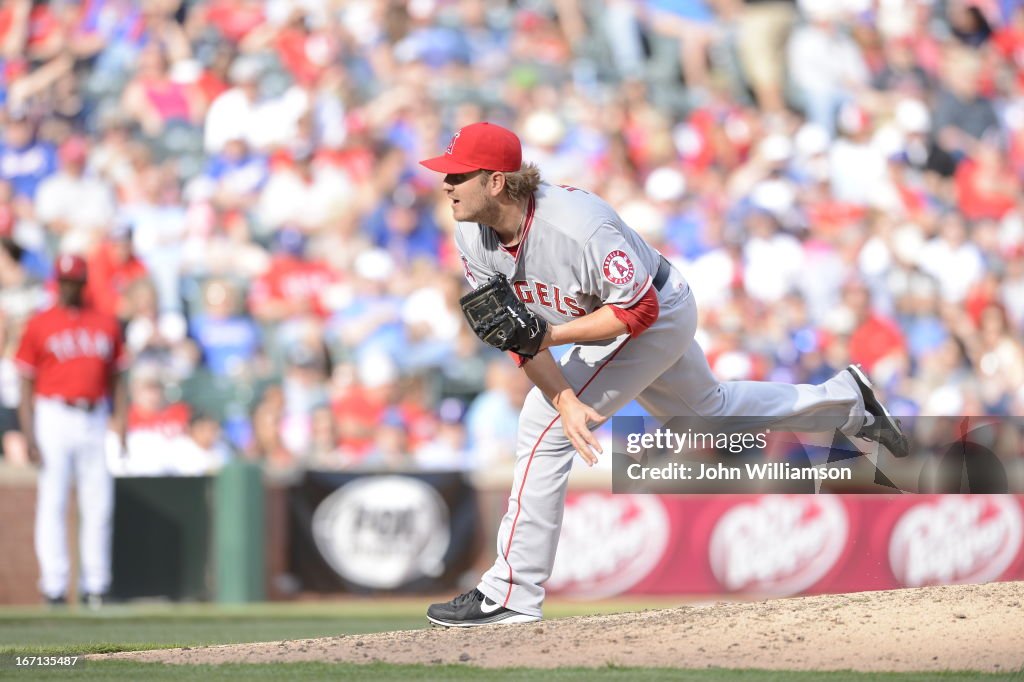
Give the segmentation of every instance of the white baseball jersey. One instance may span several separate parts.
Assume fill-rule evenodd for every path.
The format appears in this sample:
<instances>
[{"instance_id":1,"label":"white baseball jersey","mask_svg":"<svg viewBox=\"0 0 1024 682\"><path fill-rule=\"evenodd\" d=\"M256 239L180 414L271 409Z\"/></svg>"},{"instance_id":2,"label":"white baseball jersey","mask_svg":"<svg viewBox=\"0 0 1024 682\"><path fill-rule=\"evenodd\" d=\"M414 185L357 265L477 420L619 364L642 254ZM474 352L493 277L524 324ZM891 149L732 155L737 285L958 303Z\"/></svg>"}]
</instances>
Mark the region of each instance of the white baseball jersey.
<instances>
[{"instance_id":1,"label":"white baseball jersey","mask_svg":"<svg viewBox=\"0 0 1024 682\"><path fill-rule=\"evenodd\" d=\"M467 280L476 288L496 274L505 274L519 297L530 310L550 323L559 324L589 313L607 303L629 308L642 298L651 286L660 262L660 254L631 229L604 200L584 190L543 184L528 201L520 244L514 257L500 242L494 230L476 223L459 222L455 233L456 243L462 257Z\"/></svg>"}]
</instances>

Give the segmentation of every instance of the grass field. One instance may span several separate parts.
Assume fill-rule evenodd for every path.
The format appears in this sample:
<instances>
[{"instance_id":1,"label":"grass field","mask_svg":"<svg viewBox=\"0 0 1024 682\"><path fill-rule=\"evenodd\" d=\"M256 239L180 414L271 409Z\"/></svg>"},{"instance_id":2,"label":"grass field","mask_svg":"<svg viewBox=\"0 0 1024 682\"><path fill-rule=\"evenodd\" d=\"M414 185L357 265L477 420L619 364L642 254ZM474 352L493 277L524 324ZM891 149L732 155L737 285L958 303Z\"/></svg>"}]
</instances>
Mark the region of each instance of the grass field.
<instances>
[{"instance_id":1,"label":"grass field","mask_svg":"<svg viewBox=\"0 0 1024 682\"><path fill-rule=\"evenodd\" d=\"M76 610L0 609L0 679L161 680L326 680L330 679L383 680L550 680L554 682L584 680L677 680L703 682L734 680L757 682L796 680L919 682L938 679L947 682L966 680L1024 680L1024 674L989 675L979 674L912 674L808 673L725 670L682 671L671 669L623 668L540 670L523 669L489 670L464 666L407 666L376 664L365 666L336 663L309 663L203 666L169 666L121 661L103 662L80 662L73 669L15 667L14 655L73 654L306 638L424 628L426 624L423 614L425 600L359 600L353 601L220 607L209 605L146 605L112 606L98 612ZM555 602L546 609L548 618L600 613L610 613L674 606L664 602L601 602L597 603Z\"/></svg>"}]
</instances>

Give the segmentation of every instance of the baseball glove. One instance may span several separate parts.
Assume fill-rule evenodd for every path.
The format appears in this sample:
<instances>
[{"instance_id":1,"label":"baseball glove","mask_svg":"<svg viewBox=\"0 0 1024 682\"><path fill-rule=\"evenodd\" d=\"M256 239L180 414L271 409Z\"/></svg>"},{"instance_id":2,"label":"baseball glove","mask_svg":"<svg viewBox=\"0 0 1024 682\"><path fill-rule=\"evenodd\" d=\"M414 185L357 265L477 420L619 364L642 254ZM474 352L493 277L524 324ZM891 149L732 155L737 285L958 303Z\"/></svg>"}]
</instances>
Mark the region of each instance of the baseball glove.
<instances>
[{"instance_id":1,"label":"baseball glove","mask_svg":"<svg viewBox=\"0 0 1024 682\"><path fill-rule=\"evenodd\" d=\"M494 276L486 283L460 299L460 305L466 318L476 335L487 344L504 351L512 351L530 359L539 352L548 324L528 310L515 294L506 277L501 274Z\"/></svg>"}]
</instances>

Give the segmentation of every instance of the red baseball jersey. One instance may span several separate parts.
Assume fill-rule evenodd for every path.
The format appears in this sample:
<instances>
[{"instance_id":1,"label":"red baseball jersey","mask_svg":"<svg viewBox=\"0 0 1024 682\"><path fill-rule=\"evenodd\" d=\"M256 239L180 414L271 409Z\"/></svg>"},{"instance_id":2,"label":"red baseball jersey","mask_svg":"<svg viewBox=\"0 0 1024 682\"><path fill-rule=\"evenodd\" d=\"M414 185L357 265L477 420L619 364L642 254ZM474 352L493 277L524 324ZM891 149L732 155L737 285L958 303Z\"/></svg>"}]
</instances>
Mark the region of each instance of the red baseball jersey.
<instances>
[{"instance_id":1,"label":"red baseball jersey","mask_svg":"<svg viewBox=\"0 0 1024 682\"><path fill-rule=\"evenodd\" d=\"M103 243L88 259L88 278L84 294L86 305L104 313L116 316L127 290L134 282L147 276L147 270L144 264L133 255L125 262L121 263L115 258L112 245Z\"/></svg>"},{"instance_id":2,"label":"red baseball jersey","mask_svg":"<svg viewBox=\"0 0 1024 682\"><path fill-rule=\"evenodd\" d=\"M154 412L145 412L137 405L131 405L128 411L127 420L129 433L133 433L145 431L157 433L167 438L172 438L184 434L187 430L191 415L191 410L187 404L178 402L168 405Z\"/></svg>"},{"instance_id":3,"label":"red baseball jersey","mask_svg":"<svg viewBox=\"0 0 1024 682\"><path fill-rule=\"evenodd\" d=\"M326 317L329 313L322 303L322 297L326 290L335 280L334 274L325 264L315 261L311 262L285 257L274 259L269 270L259 278L253 282L250 292L249 301L250 308L255 311L265 304L273 301L290 300L301 300L308 301L311 311L322 317Z\"/></svg>"},{"instance_id":4,"label":"red baseball jersey","mask_svg":"<svg viewBox=\"0 0 1024 682\"><path fill-rule=\"evenodd\" d=\"M75 309L55 305L31 318L25 328L15 360L22 373L35 378L37 395L73 400L99 401L108 395L111 376L121 368L125 360L122 333L115 317L90 309Z\"/></svg>"}]
</instances>

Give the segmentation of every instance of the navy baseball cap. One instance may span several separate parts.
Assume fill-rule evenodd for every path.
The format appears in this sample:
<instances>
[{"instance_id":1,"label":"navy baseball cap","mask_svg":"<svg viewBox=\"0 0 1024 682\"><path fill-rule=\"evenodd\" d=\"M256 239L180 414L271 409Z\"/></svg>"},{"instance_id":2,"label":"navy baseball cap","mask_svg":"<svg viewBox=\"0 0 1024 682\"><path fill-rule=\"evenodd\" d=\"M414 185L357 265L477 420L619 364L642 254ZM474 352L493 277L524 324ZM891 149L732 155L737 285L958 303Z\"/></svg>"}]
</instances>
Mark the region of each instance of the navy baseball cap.
<instances>
[{"instance_id":1,"label":"navy baseball cap","mask_svg":"<svg viewBox=\"0 0 1024 682\"><path fill-rule=\"evenodd\" d=\"M279 253L288 254L297 257L303 257L306 247L306 236L296 228L292 227L282 227L273 238L272 248L274 253Z\"/></svg>"}]
</instances>

